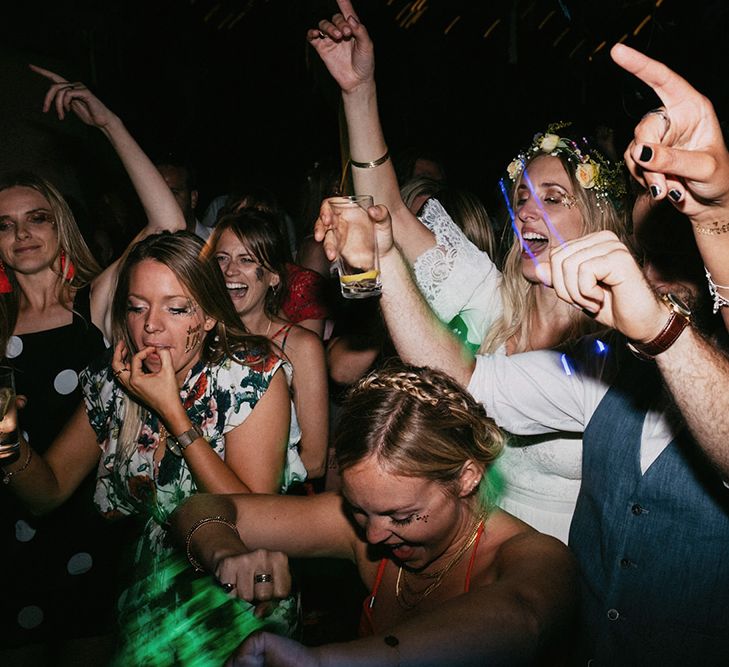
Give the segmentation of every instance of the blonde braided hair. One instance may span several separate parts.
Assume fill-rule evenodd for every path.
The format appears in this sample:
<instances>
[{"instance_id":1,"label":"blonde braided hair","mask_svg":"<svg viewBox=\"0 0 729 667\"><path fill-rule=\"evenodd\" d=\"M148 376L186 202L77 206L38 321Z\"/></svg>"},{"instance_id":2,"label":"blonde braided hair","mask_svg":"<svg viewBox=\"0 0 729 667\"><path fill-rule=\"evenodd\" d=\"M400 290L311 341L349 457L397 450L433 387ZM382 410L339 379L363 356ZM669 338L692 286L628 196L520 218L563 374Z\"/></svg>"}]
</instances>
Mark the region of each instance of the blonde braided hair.
<instances>
[{"instance_id":1,"label":"blonde braided hair","mask_svg":"<svg viewBox=\"0 0 729 667\"><path fill-rule=\"evenodd\" d=\"M343 471L370 456L376 456L380 464L389 471L402 476L421 477L439 482L455 491L464 464L470 460L486 470L501 452L504 441L503 433L486 414L484 408L447 375L429 368L398 364L392 363L362 379L348 394L340 421L335 446L339 469Z\"/></svg>"}]
</instances>

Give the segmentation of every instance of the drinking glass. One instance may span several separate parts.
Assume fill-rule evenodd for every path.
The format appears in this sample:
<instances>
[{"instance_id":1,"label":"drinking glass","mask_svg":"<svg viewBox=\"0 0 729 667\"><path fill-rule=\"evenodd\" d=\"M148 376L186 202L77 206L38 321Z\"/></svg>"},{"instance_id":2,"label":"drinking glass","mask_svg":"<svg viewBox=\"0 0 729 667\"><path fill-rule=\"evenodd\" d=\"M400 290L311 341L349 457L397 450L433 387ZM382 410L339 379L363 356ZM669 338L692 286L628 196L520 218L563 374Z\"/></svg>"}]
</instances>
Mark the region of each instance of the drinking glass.
<instances>
[{"instance_id":1,"label":"drinking glass","mask_svg":"<svg viewBox=\"0 0 729 667\"><path fill-rule=\"evenodd\" d=\"M17 432L16 397L13 368L4 366L0 366L0 459L7 458L17 453L19 449L19 442ZM7 431L5 427L5 421L12 425L11 430Z\"/></svg>"},{"instance_id":2,"label":"drinking glass","mask_svg":"<svg viewBox=\"0 0 729 667\"><path fill-rule=\"evenodd\" d=\"M380 294L382 289L380 277L379 260L377 247L375 225L368 216L367 209L373 206L373 197L369 195L332 197L328 201L336 220L334 227L339 255L336 264L339 274L341 293L345 298L354 299L366 298Z\"/></svg>"}]
</instances>

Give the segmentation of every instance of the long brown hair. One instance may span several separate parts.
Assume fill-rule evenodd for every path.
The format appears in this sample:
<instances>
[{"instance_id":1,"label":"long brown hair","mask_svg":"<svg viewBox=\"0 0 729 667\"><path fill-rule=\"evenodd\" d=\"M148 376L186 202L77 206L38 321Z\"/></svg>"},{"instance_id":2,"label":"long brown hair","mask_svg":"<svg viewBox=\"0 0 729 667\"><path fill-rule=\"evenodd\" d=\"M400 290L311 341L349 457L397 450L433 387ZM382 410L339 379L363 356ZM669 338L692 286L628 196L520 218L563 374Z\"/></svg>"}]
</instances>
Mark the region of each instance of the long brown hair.
<instances>
[{"instance_id":1,"label":"long brown hair","mask_svg":"<svg viewBox=\"0 0 729 667\"><path fill-rule=\"evenodd\" d=\"M45 198L49 206L57 234L58 241L57 256L64 252L66 259L64 271L58 275L57 299L65 306L73 302L73 293L78 289L88 284L100 273L101 269L93 257L81 234L72 212L62 195L52 184L42 177L30 172L15 172L4 176L0 182L0 192L15 187L23 187L35 190ZM13 289L10 293L0 295L0 356L4 356L6 347L16 325L19 309L19 287L11 267L5 265L5 269ZM74 275L70 280L67 275L72 264L74 268Z\"/></svg>"},{"instance_id":2,"label":"long brown hair","mask_svg":"<svg viewBox=\"0 0 729 667\"><path fill-rule=\"evenodd\" d=\"M217 323L205 336L201 352L201 361L215 363L225 355L231 356L235 353L258 356L271 350L268 339L250 334L240 320L231 302L220 270L216 262L203 253L204 242L193 234L186 231L150 235L133 246L120 267L117 285L112 303L112 335L115 343L123 339L129 350L136 351L127 328L127 300L131 271L136 265L145 260L157 261L171 270L189 293L190 297L208 317L215 319Z\"/></svg>"},{"instance_id":3,"label":"long brown hair","mask_svg":"<svg viewBox=\"0 0 729 667\"><path fill-rule=\"evenodd\" d=\"M286 264L288 255L288 246L273 215L265 211L249 208L245 208L222 216L211 234L204 251L206 258L214 260L218 242L224 231L229 230L245 245L261 266L279 277L279 283L275 287L271 286L266 293L264 307L266 314L270 317L277 316L288 289Z\"/></svg>"}]
</instances>

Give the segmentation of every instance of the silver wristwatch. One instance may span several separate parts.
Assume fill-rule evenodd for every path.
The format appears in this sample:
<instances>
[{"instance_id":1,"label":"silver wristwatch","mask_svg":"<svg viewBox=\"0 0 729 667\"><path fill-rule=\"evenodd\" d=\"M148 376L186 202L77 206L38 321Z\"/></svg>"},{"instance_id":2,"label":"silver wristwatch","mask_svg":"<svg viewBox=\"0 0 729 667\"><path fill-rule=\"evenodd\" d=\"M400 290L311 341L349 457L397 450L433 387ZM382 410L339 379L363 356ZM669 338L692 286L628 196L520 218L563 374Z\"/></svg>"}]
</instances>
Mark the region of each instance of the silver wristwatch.
<instances>
[{"instance_id":1,"label":"silver wristwatch","mask_svg":"<svg viewBox=\"0 0 729 667\"><path fill-rule=\"evenodd\" d=\"M196 424L193 424L191 428L178 436L173 436L168 433L167 442L167 448L175 455L180 457L183 455L183 451L193 442L203 435L202 429Z\"/></svg>"}]
</instances>

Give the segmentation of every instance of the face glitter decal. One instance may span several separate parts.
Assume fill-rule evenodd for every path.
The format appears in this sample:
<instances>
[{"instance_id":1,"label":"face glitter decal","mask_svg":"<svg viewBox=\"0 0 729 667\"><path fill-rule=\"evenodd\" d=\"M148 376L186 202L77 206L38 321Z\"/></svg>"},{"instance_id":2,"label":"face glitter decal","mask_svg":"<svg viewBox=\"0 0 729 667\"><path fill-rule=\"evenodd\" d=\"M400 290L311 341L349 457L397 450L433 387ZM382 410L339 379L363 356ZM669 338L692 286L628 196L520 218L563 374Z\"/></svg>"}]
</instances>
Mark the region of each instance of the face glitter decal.
<instances>
[{"instance_id":1,"label":"face glitter decal","mask_svg":"<svg viewBox=\"0 0 729 667\"><path fill-rule=\"evenodd\" d=\"M187 330L187 335L185 347L185 353L188 353L199 345L201 338L201 334L202 324L198 324L194 327L189 327Z\"/></svg>"}]
</instances>

